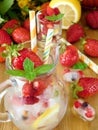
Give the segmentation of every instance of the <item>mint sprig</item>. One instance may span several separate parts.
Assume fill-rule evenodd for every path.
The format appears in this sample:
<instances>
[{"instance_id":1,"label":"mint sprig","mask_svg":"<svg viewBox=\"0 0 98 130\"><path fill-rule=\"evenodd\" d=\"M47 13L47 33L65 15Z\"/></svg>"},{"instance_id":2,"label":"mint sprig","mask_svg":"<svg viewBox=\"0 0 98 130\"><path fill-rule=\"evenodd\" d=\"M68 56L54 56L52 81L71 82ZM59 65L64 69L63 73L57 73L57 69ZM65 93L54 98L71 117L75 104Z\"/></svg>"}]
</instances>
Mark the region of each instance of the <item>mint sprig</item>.
<instances>
[{"instance_id":1,"label":"mint sprig","mask_svg":"<svg viewBox=\"0 0 98 130\"><path fill-rule=\"evenodd\" d=\"M34 67L34 63L28 58L26 58L23 63L24 70L7 70L6 72L11 75L14 76L20 76L25 78L30 81L32 81L38 76L46 73L52 70L54 66L53 64L45 64L41 66L39 66L35 68Z\"/></svg>"},{"instance_id":2,"label":"mint sprig","mask_svg":"<svg viewBox=\"0 0 98 130\"><path fill-rule=\"evenodd\" d=\"M57 21L61 20L64 15L65 14L59 14L57 15L49 16L45 16L46 19L52 21Z\"/></svg>"}]
</instances>

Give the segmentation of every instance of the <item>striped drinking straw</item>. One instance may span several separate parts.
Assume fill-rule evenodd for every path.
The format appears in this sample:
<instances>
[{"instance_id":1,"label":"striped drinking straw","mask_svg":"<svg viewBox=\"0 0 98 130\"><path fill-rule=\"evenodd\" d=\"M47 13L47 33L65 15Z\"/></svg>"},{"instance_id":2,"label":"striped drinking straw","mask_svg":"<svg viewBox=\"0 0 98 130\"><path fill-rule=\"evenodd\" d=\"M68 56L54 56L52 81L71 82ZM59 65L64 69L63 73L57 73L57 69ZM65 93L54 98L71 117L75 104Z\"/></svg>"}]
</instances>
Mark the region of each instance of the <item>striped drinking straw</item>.
<instances>
[{"instance_id":1,"label":"striped drinking straw","mask_svg":"<svg viewBox=\"0 0 98 130\"><path fill-rule=\"evenodd\" d=\"M47 64L48 63L49 53L50 55L50 50L52 42L53 33L53 29L48 29L46 40L44 48L43 57L44 64Z\"/></svg>"},{"instance_id":2,"label":"striped drinking straw","mask_svg":"<svg viewBox=\"0 0 98 130\"><path fill-rule=\"evenodd\" d=\"M37 50L37 39L36 36L37 38L36 33L36 26L35 15L35 11L29 11L30 25L30 29L31 43L31 48L35 53Z\"/></svg>"}]
</instances>

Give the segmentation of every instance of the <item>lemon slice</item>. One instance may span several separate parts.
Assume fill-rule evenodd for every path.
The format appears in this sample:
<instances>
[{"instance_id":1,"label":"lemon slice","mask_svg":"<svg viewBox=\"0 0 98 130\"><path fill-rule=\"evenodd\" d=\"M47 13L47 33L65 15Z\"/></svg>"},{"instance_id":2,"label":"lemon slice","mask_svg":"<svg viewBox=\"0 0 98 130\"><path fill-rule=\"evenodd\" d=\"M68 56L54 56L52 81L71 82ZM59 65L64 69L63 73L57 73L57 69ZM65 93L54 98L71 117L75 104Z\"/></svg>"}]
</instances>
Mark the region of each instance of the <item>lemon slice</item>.
<instances>
[{"instance_id":1,"label":"lemon slice","mask_svg":"<svg viewBox=\"0 0 98 130\"><path fill-rule=\"evenodd\" d=\"M64 14L64 16L62 20L62 29L68 29L70 25L74 24L72 23L76 23L80 20L81 14L81 6L79 0L51 0L51 2L49 4L50 7L55 8L53 7L58 7L60 11L60 12Z\"/></svg>"},{"instance_id":2,"label":"lemon slice","mask_svg":"<svg viewBox=\"0 0 98 130\"><path fill-rule=\"evenodd\" d=\"M43 127L49 125L50 124L51 126L51 122L53 124L57 122L58 122L58 118L57 115L58 117L59 108L60 108L59 104L55 104L55 105L49 108L42 114L37 118L33 124L33 128Z\"/></svg>"}]
</instances>

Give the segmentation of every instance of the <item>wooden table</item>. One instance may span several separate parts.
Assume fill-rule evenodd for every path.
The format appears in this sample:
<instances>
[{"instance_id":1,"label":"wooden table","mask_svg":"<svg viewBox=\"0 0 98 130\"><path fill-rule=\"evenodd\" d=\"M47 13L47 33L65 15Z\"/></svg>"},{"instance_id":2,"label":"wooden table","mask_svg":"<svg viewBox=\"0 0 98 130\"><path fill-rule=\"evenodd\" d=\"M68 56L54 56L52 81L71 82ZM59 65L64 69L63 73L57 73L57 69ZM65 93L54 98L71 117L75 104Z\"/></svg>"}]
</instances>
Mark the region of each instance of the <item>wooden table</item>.
<instances>
[{"instance_id":1,"label":"wooden table","mask_svg":"<svg viewBox=\"0 0 98 130\"><path fill-rule=\"evenodd\" d=\"M88 122L84 121L81 119L75 116L72 112L72 106L74 99L72 99L71 93L68 89L68 101L69 99L67 111L64 117L60 123L54 130L98 130L98 95L96 95L90 98L86 99L86 101L87 101L95 108L96 112L96 117L92 122ZM0 130L18 130L15 125L11 122L7 123L0 123ZM1 82L8 78L8 75L5 74L5 65L4 63L0 63L0 82ZM85 29L87 37L95 38L98 39L98 30L90 30L90 29L85 27ZM84 72L86 76L97 77L98 77L98 75L94 73L91 69L87 68ZM63 67L59 64L58 63L59 70L58 68L58 73L62 73L64 68L65 67ZM83 25L84 27L86 23L85 22L84 15L86 14L84 14L81 20ZM97 65L98 63L98 58L94 58L92 59ZM4 108L1 105L0 107L0 111L3 111ZM78 43L74 44L78 47L79 47L79 41ZM64 30L63 35L65 38L65 32Z\"/></svg>"}]
</instances>

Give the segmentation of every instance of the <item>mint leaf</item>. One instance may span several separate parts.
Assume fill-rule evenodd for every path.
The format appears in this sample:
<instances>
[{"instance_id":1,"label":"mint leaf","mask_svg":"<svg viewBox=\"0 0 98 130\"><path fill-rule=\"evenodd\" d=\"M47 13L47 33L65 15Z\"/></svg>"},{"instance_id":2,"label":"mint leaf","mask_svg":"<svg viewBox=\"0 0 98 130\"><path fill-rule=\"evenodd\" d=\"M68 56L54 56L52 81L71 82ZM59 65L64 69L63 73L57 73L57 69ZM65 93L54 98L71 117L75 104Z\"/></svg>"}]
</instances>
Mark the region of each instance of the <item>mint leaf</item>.
<instances>
[{"instance_id":1,"label":"mint leaf","mask_svg":"<svg viewBox=\"0 0 98 130\"><path fill-rule=\"evenodd\" d=\"M82 62L79 62L77 63L71 68L75 69L79 69L83 70L87 68L88 67L87 64L86 64Z\"/></svg>"},{"instance_id":2,"label":"mint leaf","mask_svg":"<svg viewBox=\"0 0 98 130\"><path fill-rule=\"evenodd\" d=\"M3 0L1 1L0 2L0 14L4 15L10 8L14 3L14 0Z\"/></svg>"},{"instance_id":3,"label":"mint leaf","mask_svg":"<svg viewBox=\"0 0 98 130\"><path fill-rule=\"evenodd\" d=\"M33 72L31 72L27 73L29 72L25 73L25 78L30 81L32 81L36 78L36 74L33 70Z\"/></svg>"},{"instance_id":4,"label":"mint leaf","mask_svg":"<svg viewBox=\"0 0 98 130\"><path fill-rule=\"evenodd\" d=\"M36 74L37 76L48 72L55 66L52 64L45 64L36 68L35 69Z\"/></svg>"},{"instance_id":5,"label":"mint leaf","mask_svg":"<svg viewBox=\"0 0 98 130\"><path fill-rule=\"evenodd\" d=\"M44 17L48 20L53 21L57 21L61 20L64 15L65 14L57 14L59 15L48 16Z\"/></svg>"},{"instance_id":6,"label":"mint leaf","mask_svg":"<svg viewBox=\"0 0 98 130\"><path fill-rule=\"evenodd\" d=\"M30 81L32 81L38 76L47 72L48 72L53 69L54 65L52 64L45 64L41 66L34 68L34 64L30 59L26 58L23 63L24 70L7 70L7 73L14 76L20 76L25 78Z\"/></svg>"},{"instance_id":7,"label":"mint leaf","mask_svg":"<svg viewBox=\"0 0 98 130\"><path fill-rule=\"evenodd\" d=\"M16 76L20 76L24 77L25 76L25 72L22 70L7 70L6 72L11 75Z\"/></svg>"},{"instance_id":8,"label":"mint leaf","mask_svg":"<svg viewBox=\"0 0 98 130\"><path fill-rule=\"evenodd\" d=\"M30 61L27 57L23 63L24 70L27 72L31 72L34 71L34 64L31 60Z\"/></svg>"}]
</instances>

